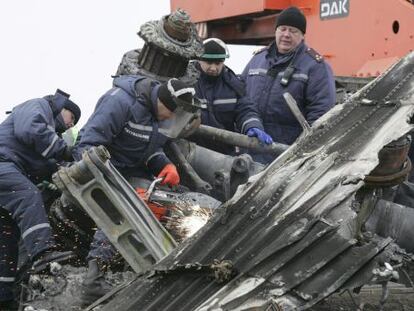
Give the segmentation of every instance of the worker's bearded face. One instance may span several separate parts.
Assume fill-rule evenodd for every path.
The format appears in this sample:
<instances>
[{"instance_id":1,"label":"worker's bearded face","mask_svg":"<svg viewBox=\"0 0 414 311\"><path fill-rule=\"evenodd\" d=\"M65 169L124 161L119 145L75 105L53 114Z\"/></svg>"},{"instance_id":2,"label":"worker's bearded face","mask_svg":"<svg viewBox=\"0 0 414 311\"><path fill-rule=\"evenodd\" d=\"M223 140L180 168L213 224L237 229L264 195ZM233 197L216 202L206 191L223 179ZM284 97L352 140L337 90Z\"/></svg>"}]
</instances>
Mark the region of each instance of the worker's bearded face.
<instances>
[{"instance_id":1,"label":"worker's bearded face","mask_svg":"<svg viewBox=\"0 0 414 311\"><path fill-rule=\"evenodd\" d=\"M213 60L209 61L203 60L199 60L200 66L204 73L210 76L219 76L223 69L224 65L224 61L215 61Z\"/></svg>"},{"instance_id":2,"label":"worker's bearded face","mask_svg":"<svg viewBox=\"0 0 414 311\"><path fill-rule=\"evenodd\" d=\"M278 50L279 53L284 54L288 53L292 51L301 43L304 38L303 34L297 27L287 26L282 25L277 27L275 33L275 39Z\"/></svg>"}]
</instances>

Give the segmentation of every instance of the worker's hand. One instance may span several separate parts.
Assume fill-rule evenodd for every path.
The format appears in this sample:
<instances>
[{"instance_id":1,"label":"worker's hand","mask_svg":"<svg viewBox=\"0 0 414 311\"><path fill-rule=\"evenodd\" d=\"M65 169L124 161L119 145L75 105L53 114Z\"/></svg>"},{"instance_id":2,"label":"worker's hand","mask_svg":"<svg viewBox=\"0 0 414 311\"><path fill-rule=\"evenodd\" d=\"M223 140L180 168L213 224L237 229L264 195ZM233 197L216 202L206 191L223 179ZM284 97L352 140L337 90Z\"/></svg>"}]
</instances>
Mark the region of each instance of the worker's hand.
<instances>
[{"instance_id":1,"label":"worker's hand","mask_svg":"<svg viewBox=\"0 0 414 311\"><path fill-rule=\"evenodd\" d=\"M248 130L246 133L247 136L252 137L257 137L257 138L262 144L266 144L268 145L273 143L273 141L272 137L262 130L254 127L249 129Z\"/></svg>"},{"instance_id":2,"label":"worker's hand","mask_svg":"<svg viewBox=\"0 0 414 311\"><path fill-rule=\"evenodd\" d=\"M175 186L179 184L180 182L180 178L176 168L175 165L174 165L170 163L165 166L162 170L157 177L159 178L163 178L162 182L161 180L161 185L163 185L167 184L171 186Z\"/></svg>"},{"instance_id":3,"label":"worker's hand","mask_svg":"<svg viewBox=\"0 0 414 311\"><path fill-rule=\"evenodd\" d=\"M72 146L67 146L65 149L65 150L62 156L62 160L66 162L70 162L74 161L73 155L72 154L74 147Z\"/></svg>"},{"instance_id":4,"label":"worker's hand","mask_svg":"<svg viewBox=\"0 0 414 311\"><path fill-rule=\"evenodd\" d=\"M58 189L56 185L46 180L43 180L42 182L36 185L38 189L42 191L47 190L54 191L58 191Z\"/></svg>"}]
</instances>

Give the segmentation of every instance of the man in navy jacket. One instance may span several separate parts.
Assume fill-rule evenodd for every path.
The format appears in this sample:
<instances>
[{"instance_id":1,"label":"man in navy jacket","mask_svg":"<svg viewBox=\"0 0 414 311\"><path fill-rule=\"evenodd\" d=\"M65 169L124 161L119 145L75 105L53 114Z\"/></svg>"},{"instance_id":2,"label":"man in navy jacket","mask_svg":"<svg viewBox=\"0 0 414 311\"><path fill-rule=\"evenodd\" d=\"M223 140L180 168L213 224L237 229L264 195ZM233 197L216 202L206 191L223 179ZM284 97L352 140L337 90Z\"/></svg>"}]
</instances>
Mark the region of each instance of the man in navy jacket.
<instances>
[{"instance_id":1,"label":"man in navy jacket","mask_svg":"<svg viewBox=\"0 0 414 311\"><path fill-rule=\"evenodd\" d=\"M80 138L74 150L74 156L76 160L80 160L82 151L91 147L102 145L106 147L111 155L111 162L121 173L125 177L150 177L154 176L165 177L162 183L174 186L179 183L179 177L175 167L166 156L162 148L169 139L176 135L172 127L179 126L178 121L177 110L184 111L177 104L177 98L183 103L187 104L190 111L186 116L194 116L198 108L193 102L194 88L188 86L177 79L170 79L166 84L161 84L157 81L140 75L118 76L114 81L114 87L100 98L93 113L79 134ZM175 125L171 124L170 120L175 120Z\"/></svg>"},{"instance_id":2,"label":"man in navy jacket","mask_svg":"<svg viewBox=\"0 0 414 311\"><path fill-rule=\"evenodd\" d=\"M200 74L199 78L195 86L196 92L196 96L200 99L202 106L201 123L210 126L257 137L264 144L272 144L271 137L264 132L262 123L256 109L245 95L245 85L235 74L231 69L224 64L225 58L229 57L228 49L226 45L222 40L215 38L211 38L203 41L204 53L199 61L195 61L195 67L199 70ZM227 154L231 154L235 151L233 147L215 143L200 142L197 143L208 148Z\"/></svg>"},{"instance_id":3,"label":"man in navy jacket","mask_svg":"<svg viewBox=\"0 0 414 311\"><path fill-rule=\"evenodd\" d=\"M177 79L171 79L163 84L157 81L141 75L128 75L115 78L114 87L100 98L93 113L79 134L80 139L74 150L74 156L76 160L80 160L82 151L91 147L102 145L106 147L111 155L111 162L125 178L132 177L140 177L151 178L155 176L164 178L161 184L178 185L180 180L177 170L164 153L162 148L169 139L177 137L184 128L196 117L199 106L194 101L195 90ZM115 254L115 250L101 230L97 230L88 256L89 266L88 274L83 283L82 296L83 303L90 303L104 294L108 289L98 269L110 263Z\"/></svg>"},{"instance_id":4,"label":"man in navy jacket","mask_svg":"<svg viewBox=\"0 0 414 311\"><path fill-rule=\"evenodd\" d=\"M267 47L256 53L244 69L242 77L246 83L247 93L258 108L259 114L262 119L265 131L270 134L274 141L290 145L296 140L302 131L301 126L291 112L283 97L283 93L288 92L293 96L306 120L311 124L331 108L336 103L333 73L330 67L316 51L306 45L304 41L304 36L306 32L306 19L302 12L296 7L291 7L284 10L278 17L276 22L275 41ZM256 155L255 159L264 163L274 160L268 155Z\"/></svg>"},{"instance_id":5,"label":"man in navy jacket","mask_svg":"<svg viewBox=\"0 0 414 311\"><path fill-rule=\"evenodd\" d=\"M12 288L16 280L18 253L18 241L22 239L34 272L39 272L51 261L62 261L68 259L72 256L72 252L61 252L53 251L54 241L40 191L35 184L50 176L57 168L56 162L71 160L71 152L64 140L59 137L57 133L73 126L80 117L80 108L70 100L68 95L58 90L55 95L27 101L15 107L0 127L0 250L0 310L17 308L12 292Z\"/></svg>"}]
</instances>

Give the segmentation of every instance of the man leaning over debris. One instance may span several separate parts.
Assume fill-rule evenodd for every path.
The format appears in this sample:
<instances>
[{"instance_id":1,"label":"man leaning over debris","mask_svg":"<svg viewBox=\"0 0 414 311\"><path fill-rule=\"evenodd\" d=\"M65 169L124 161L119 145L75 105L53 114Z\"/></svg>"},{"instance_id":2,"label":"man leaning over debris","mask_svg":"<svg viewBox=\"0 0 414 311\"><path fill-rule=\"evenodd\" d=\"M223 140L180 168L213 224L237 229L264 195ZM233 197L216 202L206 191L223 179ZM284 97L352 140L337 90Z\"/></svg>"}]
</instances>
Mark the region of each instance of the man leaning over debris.
<instances>
[{"instance_id":1,"label":"man leaning over debris","mask_svg":"<svg viewBox=\"0 0 414 311\"><path fill-rule=\"evenodd\" d=\"M296 140L302 131L301 126L290 110L284 99L283 94L288 91L295 99L299 108L307 122L311 124L335 105L335 89L333 73L330 67L316 51L306 45L304 41L304 36L306 32L306 19L302 12L296 7L289 7L280 13L276 20L275 41L265 48L256 53L247 65L241 76L246 81L247 93L253 102L258 106L259 114L262 119L265 131L270 134L275 142L291 145ZM274 159L268 155L254 155L255 160L264 163L268 163Z\"/></svg>"},{"instance_id":2,"label":"man leaning over debris","mask_svg":"<svg viewBox=\"0 0 414 311\"><path fill-rule=\"evenodd\" d=\"M165 155L162 149L163 145L171 138L177 137L196 115L198 107L194 100L195 89L176 79L171 79L162 84L156 81L141 75L115 77L113 88L100 98L94 112L79 133L80 139L75 148L74 155L76 160L80 160L82 151L93 146L104 145L111 154L111 162L125 178L133 177L164 178L161 184L175 186L179 184L180 178L176 168ZM82 299L85 304L90 303L106 293L108 289L100 272L101 267L109 263L115 254L115 250L103 233L99 229L94 238L88 258L89 264L89 270L82 289L83 295Z\"/></svg>"},{"instance_id":3,"label":"man leaning over debris","mask_svg":"<svg viewBox=\"0 0 414 311\"><path fill-rule=\"evenodd\" d=\"M33 272L40 272L52 261L62 262L72 257L72 252L63 252L53 251L55 244L40 191L35 184L50 176L57 169L56 161L72 161L71 150L64 141L56 134L73 126L79 120L81 112L78 106L70 100L68 95L58 90L56 94L27 101L15 107L0 127L0 247L1 251L0 260L0 310L17 310L18 304L13 295L13 288L16 284L19 239L21 238L29 257L26 266Z\"/></svg>"},{"instance_id":4,"label":"man leaning over debris","mask_svg":"<svg viewBox=\"0 0 414 311\"><path fill-rule=\"evenodd\" d=\"M200 59L194 64L200 75L195 87L197 96L200 100L202 105L201 123L210 126L235 132L240 132L252 136L257 137L260 142L264 144L270 144L273 142L271 137L264 131L262 123L255 108L245 95L245 85L224 62L229 56L228 48L222 40L215 38L211 38L203 41L204 53ZM198 144L213 150L226 154L234 154L234 147L216 143L211 143L199 141Z\"/></svg>"}]
</instances>

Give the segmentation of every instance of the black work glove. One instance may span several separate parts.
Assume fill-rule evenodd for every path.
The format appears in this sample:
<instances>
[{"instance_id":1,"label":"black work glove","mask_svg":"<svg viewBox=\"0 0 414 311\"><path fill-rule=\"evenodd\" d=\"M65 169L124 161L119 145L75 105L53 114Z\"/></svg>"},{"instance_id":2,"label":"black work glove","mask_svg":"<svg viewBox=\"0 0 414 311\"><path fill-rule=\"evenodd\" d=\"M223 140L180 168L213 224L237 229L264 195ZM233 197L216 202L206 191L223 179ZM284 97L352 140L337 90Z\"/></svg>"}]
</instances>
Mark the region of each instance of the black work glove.
<instances>
[{"instance_id":1,"label":"black work glove","mask_svg":"<svg viewBox=\"0 0 414 311\"><path fill-rule=\"evenodd\" d=\"M62 160L66 162L70 162L74 161L74 159L72 155L72 152L74 147L72 146L67 146L62 156Z\"/></svg>"}]
</instances>

